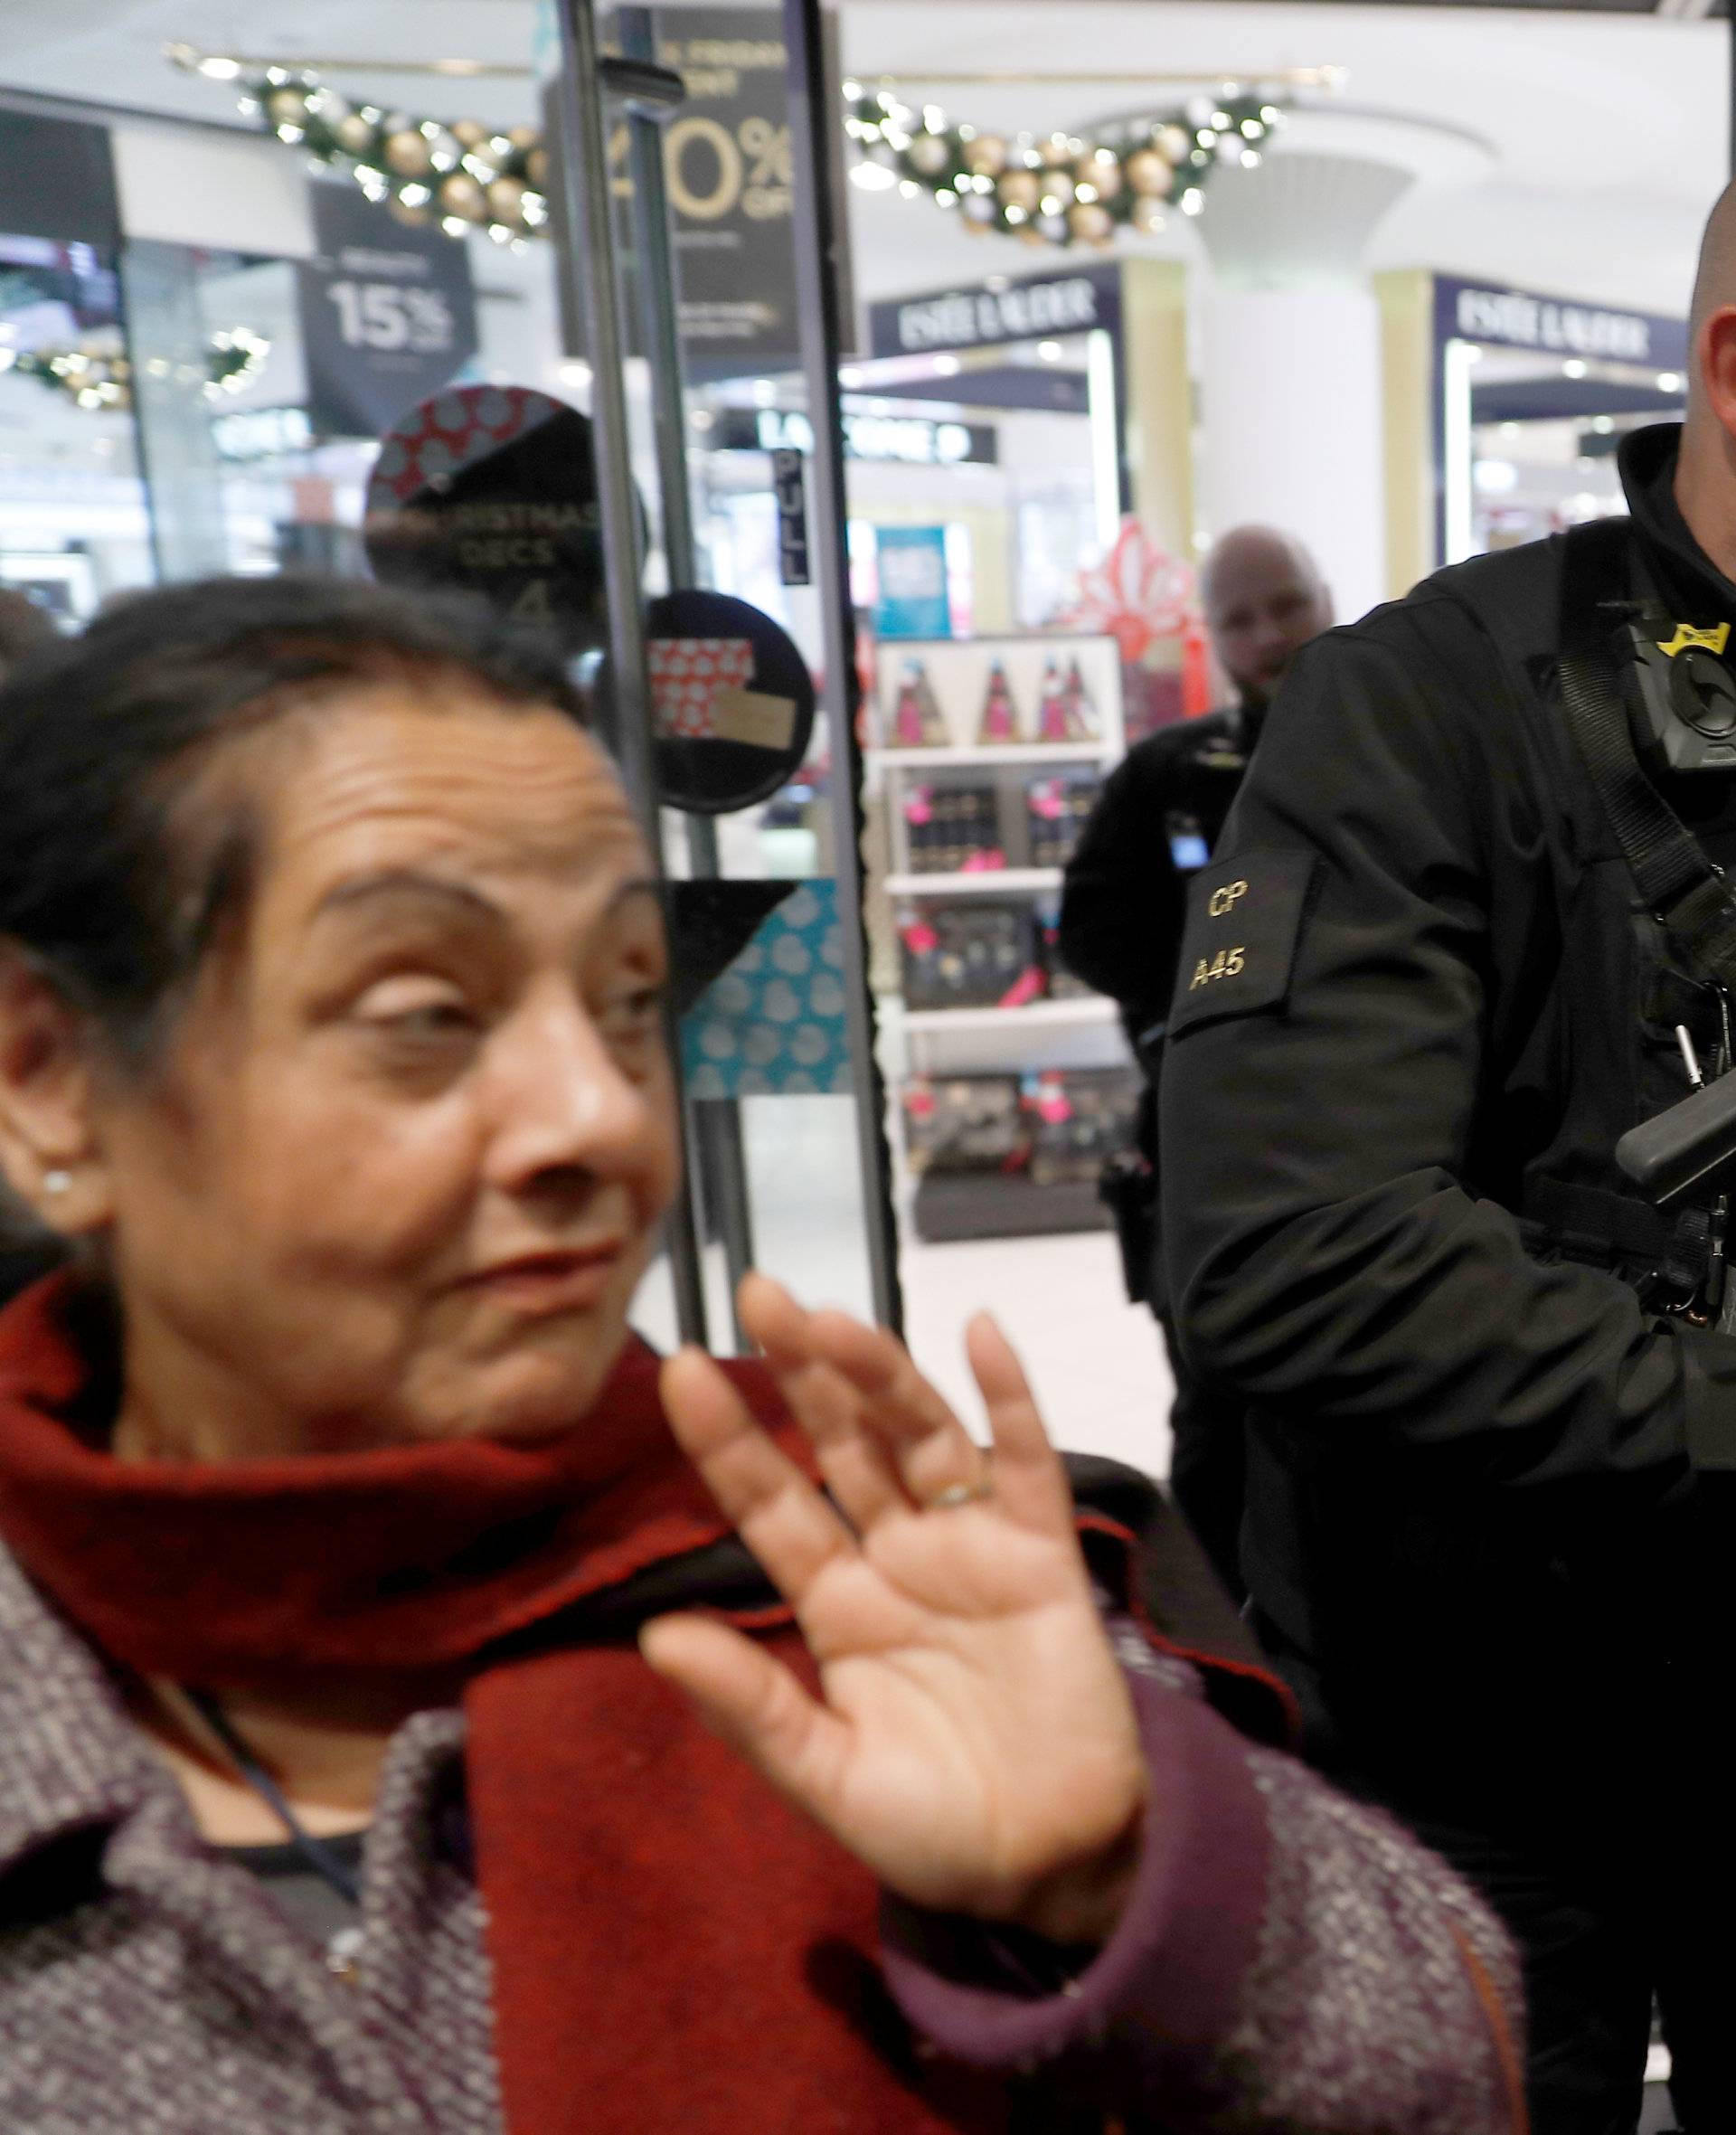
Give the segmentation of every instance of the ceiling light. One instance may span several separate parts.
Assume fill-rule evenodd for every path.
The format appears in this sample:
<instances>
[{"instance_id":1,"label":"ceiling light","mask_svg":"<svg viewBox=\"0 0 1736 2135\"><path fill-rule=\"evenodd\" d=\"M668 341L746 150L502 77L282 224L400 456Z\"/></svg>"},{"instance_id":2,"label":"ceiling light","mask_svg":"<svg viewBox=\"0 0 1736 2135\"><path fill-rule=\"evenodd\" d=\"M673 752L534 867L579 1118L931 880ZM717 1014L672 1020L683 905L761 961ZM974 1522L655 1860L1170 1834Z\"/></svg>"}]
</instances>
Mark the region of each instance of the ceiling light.
<instances>
[{"instance_id":1,"label":"ceiling light","mask_svg":"<svg viewBox=\"0 0 1736 2135\"><path fill-rule=\"evenodd\" d=\"M959 359L955 355L944 354L935 358L934 368L937 374L943 376L952 376L957 374L960 368Z\"/></svg>"},{"instance_id":2,"label":"ceiling light","mask_svg":"<svg viewBox=\"0 0 1736 2135\"><path fill-rule=\"evenodd\" d=\"M1048 363L1061 362L1064 353L1061 343L1053 340L1043 340L1037 344L1036 353L1040 360Z\"/></svg>"},{"instance_id":3,"label":"ceiling light","mask_svg":"<svg viewBox=\"0 0 1736 2135\"><path fill-rule=\"evenodd\" d=\"M1587 364L1580 359L1570 359L1562 364L1562 375L1571 380L1582 380L1587 374Z\"/></svg>"},{"instance_id":4,"label":"ceiling light","mask_svg":"<svg viewBox=\"0 0 1736 2135\"><path fill-rule=\"evenodd\" d=\"M1675 393L1681 392L1683 382L1681 374L1674 372L1662 372L1657 374L1656 384L1659 391L1665 393Z\"/></svg>"}]
</instances>

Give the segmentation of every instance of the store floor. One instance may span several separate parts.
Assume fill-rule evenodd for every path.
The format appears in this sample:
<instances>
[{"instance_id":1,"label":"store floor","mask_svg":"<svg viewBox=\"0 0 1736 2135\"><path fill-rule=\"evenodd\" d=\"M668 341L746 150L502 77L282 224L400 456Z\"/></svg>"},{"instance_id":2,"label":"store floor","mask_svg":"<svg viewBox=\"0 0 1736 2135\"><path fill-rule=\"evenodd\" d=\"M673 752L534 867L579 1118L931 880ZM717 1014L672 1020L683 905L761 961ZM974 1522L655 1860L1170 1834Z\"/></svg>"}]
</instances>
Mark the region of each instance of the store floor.
<instances>
[{"instance_id":1,"label":"store floor","mask_svg":"<svg viewBox=\"0 0 1736 2135\"><path fill-rule=\"evenodd\" d=\"M1168 1472L1171 1381L1160 1337L1148 1312L1127 1304L1114 1241L1108 1232L929 1245L916 1240L907 1223L901 1265L908 1340L920 1365L973 1424L978 1405L963 1351L963 1330L973 1312L993 1309L1025 1363L1052 1437L1065 1449L1109 1455L1160 1478ZM757 1260L807 1302L867 1311L866 1275L845 1101L822 1098L750 1099L742 1108L744 1148L753 1212ZM652 1269L635 1305L634 1324L659 1349L674 1346L675 1322L667 1263ZM712 1327L729 1326L722 1254L713 1247L706 1253L708 1302Z\"/></svg>"},{"instance_id":2,"label":"store floor","mask_svg":"<svg viewBox=\"0 0 1736 2135\"><path fill-rule=\"evenodd\" d=\"M1063 1237L908 1246L902 1260L907 1337L920 1365L974 1427L979 1407L963 1351L963 1329L973 1313L986 1306L995 1312L1025 1364L1053 1440L1067 1450L1109 1455L1161 1478L1168 1470L1171 1377L1151 1316L1124 1303L1114 1243L1107 1234L1088 1233ZM669 1348L675 1339L666 1262L649 1273L634 1310L635 1324L656 1347ZM822 1305L850 1295L854 1284L828 1285L823 1239L816 1237L806 1276L791 1284L805 1301ZM713 1325L724 1326L722 1255L714 1249L706 1256Z\"/></svg>"}]
</instances>

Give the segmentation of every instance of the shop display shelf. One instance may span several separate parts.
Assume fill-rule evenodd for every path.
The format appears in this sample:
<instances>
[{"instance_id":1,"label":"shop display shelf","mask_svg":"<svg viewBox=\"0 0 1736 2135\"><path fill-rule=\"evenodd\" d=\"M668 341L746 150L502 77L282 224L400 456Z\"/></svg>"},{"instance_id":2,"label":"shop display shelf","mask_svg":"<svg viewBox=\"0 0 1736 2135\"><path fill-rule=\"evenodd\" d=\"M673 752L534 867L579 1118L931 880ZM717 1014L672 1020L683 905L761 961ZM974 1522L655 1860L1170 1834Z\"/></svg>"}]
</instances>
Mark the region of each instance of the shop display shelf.
<instances>
[{"instance_id":1,"label":"shop display shelf","mask_svg":"<svg viewBox=\"0 0 1736 2135\"><path fill-rule=\"evenodd\" d=\"M1065 742L1039 742L870 749L870 761L890 769L950 768L1004 765L1032 766L1051 762L1106 760L1121 753L1119 741L1097 740Z\"/></svg>"},{"instance_id":2,"label":"shop display shelf","mask_svg":"<svg viewBox=\"0 0 1736 2135\"><path fill-rule=\"evenodd\" d=\"M1024 1178L1004 1179L991 1174L928 1174L917 1182L910 1212L917 1235L930 1243L1056 1234L1108 1229L1110 1222L1093 1182L1069 1180L1040 1185Z\"/></svg>"},{"instance_id":3,"label":"shop display shelf","mask_svg":"<svg viewBox=\"0 0 1736 2135\"><path fill-rule=\"evenodd\" d=\"M1062 870L1052 867L936 871L892 874L885 877L884 887L887 893L897 897L967 894L1037 894L1059 891L1062 883Z\"/></svg>"},{"instance_id":4,"label":"shop display shelf","mask_svg":"<svg viewBox=\"0 0 1736 2135\"><path fill-rule=\"evenodd\" d=\"M1113 1022L1118 1012L1114 1002L1100 996L1083 996L1076 998L1047 999L1015 1007L968 1006L905 1010L901 1023L906 1033L950 1032L976 1029L1020 1030L1049 1025L1073 1025Z\"/></svg>"}]
</instances>

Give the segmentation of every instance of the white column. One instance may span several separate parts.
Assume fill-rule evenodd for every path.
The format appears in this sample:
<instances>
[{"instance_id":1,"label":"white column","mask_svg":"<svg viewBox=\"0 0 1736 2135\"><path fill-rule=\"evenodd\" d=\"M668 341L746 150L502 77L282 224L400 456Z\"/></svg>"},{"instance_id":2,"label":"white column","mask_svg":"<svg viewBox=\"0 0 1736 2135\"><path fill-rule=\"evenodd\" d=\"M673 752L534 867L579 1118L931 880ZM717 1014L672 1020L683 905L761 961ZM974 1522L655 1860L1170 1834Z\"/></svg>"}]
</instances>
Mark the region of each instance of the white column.
<instances>
[{"instance_id":1,"label":"white column","mask_svg":"<svg viewBox=\"0 0 1736 2135\"><path fill-rule=\"evenodd\" d=\"M1202 354L1201 392L1203 428L1199 477L1203 527L1213 538L1238 524L1266 524L1298 536L1311 551L1333 591L1338 619L1353 619L1385 596L1385 510L1379 312L1373 295L1354 288L1331 287L1279 290L1237 288L1218 283L1208 295Z\"/></svg>"},{"instance_id":2,"label":"white column","mask_svg":"<svg viewBox=\"0 0 1736 2135\"><path fill-rule=\"evenodd\" d=\"M1353 619L1388 596L1381 313L1363 262L1374 229L1414 183L1462 184L1488 167L1486 145L1442 127L1337 106L1297 113L1254 167L1223 167L1212 175L1199 227L1211 266L1198 346L1201 430L1198 473L1201 531L1211 540L1240 523L1268 524L1296 534L1310 547L1333 590L1339 619Z\"/></svg>"}]
</instances>

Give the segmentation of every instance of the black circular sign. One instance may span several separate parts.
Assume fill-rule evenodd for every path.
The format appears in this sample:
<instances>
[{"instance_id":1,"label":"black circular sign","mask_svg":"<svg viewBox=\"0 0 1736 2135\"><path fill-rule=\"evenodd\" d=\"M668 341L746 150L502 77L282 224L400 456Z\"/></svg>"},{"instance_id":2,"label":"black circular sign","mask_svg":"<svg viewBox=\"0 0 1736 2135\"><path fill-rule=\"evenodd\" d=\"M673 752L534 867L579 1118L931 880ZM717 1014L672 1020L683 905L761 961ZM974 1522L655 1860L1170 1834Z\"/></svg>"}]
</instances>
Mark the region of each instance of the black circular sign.
<instances>
[{"instance_id":1,"label":"black circular sign","mask_svg":"<svg viewBox=\"0 0 1736 2135\"><path fill-rule=\"evenodd\" d=\"M370 481L363 534L375 575L394 584L470 588L526 624L548 629L572 653L605 640L604 572L592 427L586 416L542 392L518 387L451 387L408 411L385 437Z\"/></svg>"},{"instance_id":2,"label":"black circular sign","mask_svg":"<svg viewBox=\"0 0 1736 2135\"><path fill-rule=\"evenodd\" d=\"M659 791L667 804L706 816L730 813L768 799L791 779L807 755L815 717L816 692L807 664L789 635L764 612L732 596L688 589L663 596L649 603L646 622L654 751ZM597 677L599 696L609 692L607 665Z\"/></svg>"}]
</instances>

